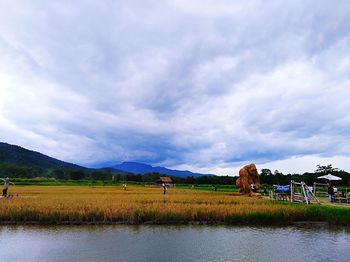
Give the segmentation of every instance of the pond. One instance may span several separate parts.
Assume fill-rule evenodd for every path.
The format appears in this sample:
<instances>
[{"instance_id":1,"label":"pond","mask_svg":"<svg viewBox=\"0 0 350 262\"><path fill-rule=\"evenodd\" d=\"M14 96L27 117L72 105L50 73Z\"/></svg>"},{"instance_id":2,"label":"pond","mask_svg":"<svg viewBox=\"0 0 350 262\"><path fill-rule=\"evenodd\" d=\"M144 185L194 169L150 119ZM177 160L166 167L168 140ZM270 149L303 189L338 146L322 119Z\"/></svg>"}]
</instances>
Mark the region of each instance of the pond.
<instances>
[{"instance_id":1,"label":"pond","mask_svg":"<svg viewBox=\"0 0 350 262\"><path fill-rule=\"evenodd\" d=\"M139 261L280 261L350 261L350 230L346 228L312 227L237 227L215 226L129 226L122 225L118 226L0 226L1 261Z\"/></svg>"}]
</instances>

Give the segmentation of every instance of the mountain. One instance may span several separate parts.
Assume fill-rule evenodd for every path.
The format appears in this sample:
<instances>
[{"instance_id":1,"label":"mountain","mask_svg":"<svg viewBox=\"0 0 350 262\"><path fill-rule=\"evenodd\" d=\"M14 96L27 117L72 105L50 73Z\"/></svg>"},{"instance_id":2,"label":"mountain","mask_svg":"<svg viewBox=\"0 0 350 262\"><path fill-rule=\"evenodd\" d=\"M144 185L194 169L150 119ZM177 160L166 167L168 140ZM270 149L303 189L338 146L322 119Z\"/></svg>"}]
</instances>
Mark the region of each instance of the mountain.
<instances>
[{"instance_id":1,"label":"mountain","mask_svg":"<svg viewBox=\"0 0 350 262\"><path fill-rule=\"evenodd\" d=\"M62 161L45 155L41 153L29 150L18 146L0 142L0 163L6 163L13 164L18 166L35 167L39 167L45 169L61 169L82 170L87 168L80 166Z\"/></svg>"},{"instance_id":2,"label":"mountain","mask_svg":"<svg viewBox=\"0 0 350 262\"><path fill-rule=\"evenodd\" d=\"M154 167L150 165L145 164L136 162L124 162L121 164L110 167L94 169L91 169L56 159L35 151L32 151L18 146L0 142L0 164L10 164L14 165L18 167L36 167L45 170L53 169L78 170L84 171L91 172L95 170L105 171L112 170L116 172L126 172L138 174L153 173L157 173L180 177L186 177L191 176L196 177L205 176L214 176L211 174L205 174L195 173L188 171L173 170L163 167Z\"/></svg>"},{"instance_id":3,"label":"mountain","mask_svg":"<svg viewBox=\"0 0 350 262\"><path fill-rule=\"evenodd\" d=\"M158 173L163 174L180 177L186 177L191 176L195 177L206 176L213 176L213 174L208 174L194 173L186 170L186 171L175 170L157 166L158 167L153 167L153 166L141 163L135 162L123 162L123 163L116 165L112 166L111 168L124 171L138 174L153 173Z\"/></svg>"}]
</instances>

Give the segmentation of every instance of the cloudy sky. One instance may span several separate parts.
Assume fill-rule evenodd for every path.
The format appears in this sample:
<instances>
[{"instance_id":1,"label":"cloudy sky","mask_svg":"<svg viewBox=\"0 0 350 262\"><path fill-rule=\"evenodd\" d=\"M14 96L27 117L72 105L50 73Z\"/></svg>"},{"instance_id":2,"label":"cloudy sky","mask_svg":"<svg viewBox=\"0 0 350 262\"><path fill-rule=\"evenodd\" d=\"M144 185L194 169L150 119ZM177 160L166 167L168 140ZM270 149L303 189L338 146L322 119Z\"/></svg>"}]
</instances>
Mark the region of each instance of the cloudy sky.
<instances>
[{"instance_id":1,"label":"cloudy sky","mask_svg":"<svg viewBox=\"0 0 350 262\"><path fill-rule=\"evenodd\" d=\"M116 164L125 161L136 161L173 168L235 176L239 167L252 161L260 168L277 169L286 173L314 171L317 164L330 164L350 172L350 1L296 1L267 1L195 0L147 1L143 0L107 1L32 1L0 0L0 141L18 145L67 161L91 167Z\"/></svg>"}]
</instances>

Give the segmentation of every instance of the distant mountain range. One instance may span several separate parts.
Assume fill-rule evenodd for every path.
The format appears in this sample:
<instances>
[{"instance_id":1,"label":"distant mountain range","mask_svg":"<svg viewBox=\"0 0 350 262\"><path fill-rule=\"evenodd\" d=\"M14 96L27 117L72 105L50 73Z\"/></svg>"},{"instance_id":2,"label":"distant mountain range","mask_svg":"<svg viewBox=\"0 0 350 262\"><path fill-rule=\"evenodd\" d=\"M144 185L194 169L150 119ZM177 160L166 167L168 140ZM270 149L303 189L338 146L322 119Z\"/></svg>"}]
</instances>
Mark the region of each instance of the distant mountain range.
<instances>
[{"instance_id":1,"label":"distant mountain range","mask_svg":"<svg viewBox=\"0 0 350 262\"><path fill-rule=\"evenodd\" d=\"M0 142L0 164L6 163L11 164L18 166L33 167L38 167L46 170L51 169L79 170L90 171L97 170L89 168L66 162L50 157L39 152L34 151L23 148L19 146L13 145L6 143ZM113 167L99 168L99 170L108 169L112 169L116 171L127 172L137 174L153 173L157 173L180 177L186 177L190 176L197 177L206 175L207 176L213 176L210 174L205 174L195 173L188 171L173 170L163 167L154 167L150 165L145 164L136 162L123 162L122 164L111 166Z\"/></svg>"},{"instance_id":2,"label":"distant mountain range","mask_svg":"<svg viewBox=\"0 0 350 262\"><path fill-rule=\"evenodd\" d=\"M187 177L189 176L198 177L206 175L207 176L213 176L213 174L208 174L194 173L186 170L186 171L175 170L157 166L158 167L154 167L150 165L136 162L124 162L121 164L115 165L110 168L117 170L121 170L127 172L138 174L153 173L167 174L168 175L180 177Z\"/></svg>"},{"instance_id":3,"label":"distant mountain range","mask_svg":"<svg viewBox=\"0 0 350 262\"><path fill-rule=\"evenodd\" d=\"M0 163L6 163L13 164L18 166L35 167L39 167L45 169L62 169L79 170L83 170L88 169L81 166L66 162L50 157L38 152L29 150L18 146L0 142Z\"/></svg>"}]
</instances>

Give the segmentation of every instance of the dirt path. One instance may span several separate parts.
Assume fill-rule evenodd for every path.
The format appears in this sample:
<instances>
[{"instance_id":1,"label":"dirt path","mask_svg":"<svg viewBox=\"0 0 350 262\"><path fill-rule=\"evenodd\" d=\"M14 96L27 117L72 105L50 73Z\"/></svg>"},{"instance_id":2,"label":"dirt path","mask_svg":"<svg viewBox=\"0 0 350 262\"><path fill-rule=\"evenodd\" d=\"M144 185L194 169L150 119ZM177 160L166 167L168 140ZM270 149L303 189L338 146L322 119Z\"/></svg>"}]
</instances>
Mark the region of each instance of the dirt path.
<instances>
[{"instance_id":1,"label":"dirt path","mask_svg":"<svg viewBox=\"0 0 350 262\"><path fill-rule=\"evenodd\" d=\"M318 198L322 205L332 206L343 207L350 207L350 203L341 203L337 202L331 203L329 202L328 198L322 197L320 198Z\"/></svg>"}]
</instances>

